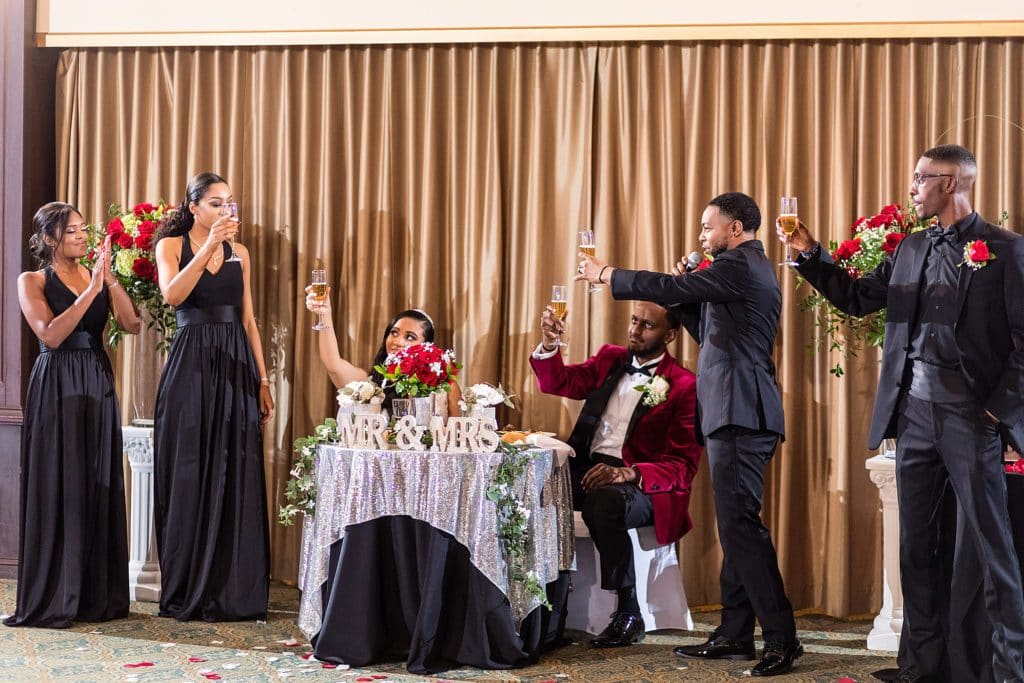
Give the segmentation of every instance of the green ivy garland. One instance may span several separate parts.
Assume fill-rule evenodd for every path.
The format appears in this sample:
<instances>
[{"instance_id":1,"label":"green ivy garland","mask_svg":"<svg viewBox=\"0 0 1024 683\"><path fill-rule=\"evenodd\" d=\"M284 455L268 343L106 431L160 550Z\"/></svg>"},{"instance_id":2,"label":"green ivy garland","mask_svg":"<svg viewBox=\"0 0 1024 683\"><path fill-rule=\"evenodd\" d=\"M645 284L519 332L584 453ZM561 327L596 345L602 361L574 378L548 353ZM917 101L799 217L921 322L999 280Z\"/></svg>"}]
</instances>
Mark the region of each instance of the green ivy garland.
<instances>
[{"instance_id":1,"label":"green ivy garland","mask_svg":"<svg viewBox=\"0 0 1024 683\"><path fill-rule=\"evenodd\" d=\"M285 496L289 503L279 508L277 521L284 526L293 526L296 514L310 515L314 515L316 504L315 458L318 444L341 441L335 418L327 418L323 424L317 426L312 435L297 439L293 443L293 448L298 455L290 472L291 478L286 482Z\"/></svg>"},{"instance_id":2,"label":"green ivy garland","mask_svg":"<svg viewBox=\"0 0 1024 683\"><path fill-rule=\"evenodd\" d=\"M535 454L530 453L528 445L499 442L499 451L503 454L493 479L486 492L486 497L496 505L497 511L499 541L508 566L511 579L525 592L537 598L549 610L553 608L548 600L545 586L541 584L540 578L534 570L525 571L525 562L527 551L532 541L529 525L530 510L523 502L521 495L524 475Z\"/></svg>"}]
</instances>

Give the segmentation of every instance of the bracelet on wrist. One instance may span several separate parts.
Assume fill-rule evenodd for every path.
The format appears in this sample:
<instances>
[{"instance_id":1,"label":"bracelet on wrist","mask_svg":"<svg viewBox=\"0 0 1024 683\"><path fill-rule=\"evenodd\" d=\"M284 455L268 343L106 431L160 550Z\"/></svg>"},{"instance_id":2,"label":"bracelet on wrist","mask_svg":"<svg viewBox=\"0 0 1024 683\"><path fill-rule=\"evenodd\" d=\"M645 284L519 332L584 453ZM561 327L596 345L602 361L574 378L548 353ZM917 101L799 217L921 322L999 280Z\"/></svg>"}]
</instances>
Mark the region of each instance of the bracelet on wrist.
<instances>
[{"instance_id":1,"label":"bracelet on wrist","mask_svg":"<svg viewBox=\"0 0 1024 683\"><path fill-rule=\"evenodd\" d=\"M269 378L267 377L261 377L260 379L260 383L265 385L269 385Z\"/></svg>"},{"instance_id":2,"label":"bracelet on wrist","mask_svg":"<svg viewBox=\"0 0 1024 683\"><path fill-rule=\"evenodd\" d=\"M603 277L604 271L610 267L610 265L605 265L601 270L599 274L599 279L598 277L599 282L603 284L604 282Z\"/></svg>"}]
</instances>

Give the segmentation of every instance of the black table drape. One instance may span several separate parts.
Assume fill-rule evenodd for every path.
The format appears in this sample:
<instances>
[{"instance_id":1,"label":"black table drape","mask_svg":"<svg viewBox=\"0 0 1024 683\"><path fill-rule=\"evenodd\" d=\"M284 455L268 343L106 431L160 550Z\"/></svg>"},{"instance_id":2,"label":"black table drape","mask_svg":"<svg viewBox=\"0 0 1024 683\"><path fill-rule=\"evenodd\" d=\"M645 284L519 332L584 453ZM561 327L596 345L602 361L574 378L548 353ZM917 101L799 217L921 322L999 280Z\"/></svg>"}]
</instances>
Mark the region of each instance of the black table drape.
<instances>
[{"instance_id":1,"label":"black table drape","mask_svg":"<svg viewBox=\"0 0 1024 683\"><path fill-rule=\"evenodd\" d=\"M408 516L388 516L347 527L343 538L331 546L328 578L323 587L323 618L320 632L312 639L316 659L360 667L386 661L406 661L410 673L428 675L465 665L485 669L504 669L534 664L542 652L561 642L569 581L567 572L561 572L557 580L547 585L547 595L554 609L536 608L516 628L508 598L471 563L468 549L446 533Z\"/></svg>"}]
</instances>

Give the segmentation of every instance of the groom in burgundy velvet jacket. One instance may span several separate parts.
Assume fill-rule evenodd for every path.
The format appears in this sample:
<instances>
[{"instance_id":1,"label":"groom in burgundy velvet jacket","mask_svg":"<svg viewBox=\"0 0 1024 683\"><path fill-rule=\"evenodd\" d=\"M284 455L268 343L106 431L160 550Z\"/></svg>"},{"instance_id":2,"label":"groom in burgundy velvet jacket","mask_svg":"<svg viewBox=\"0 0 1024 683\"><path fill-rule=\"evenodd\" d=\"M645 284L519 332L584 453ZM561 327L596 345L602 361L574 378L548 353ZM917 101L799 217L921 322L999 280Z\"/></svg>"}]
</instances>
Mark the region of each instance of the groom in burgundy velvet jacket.
<instances>
[{"instance_id":1,"label":"groom in burgundy velvet jacket","mask_svg":"<svg viewBox=\"0 0 1024 683\"><path fill-rule=\"evenodd\" d=\"M632 547L627 529L653 524L658 543L674 543L693 527L688 512L691 481L695 475L702 450L695 437L696 378L693 373L679 366L666 347L676 339L679 322L671 311L651 302L636 302L628 330L628 347L603 345L596 354L580 364L564 365L556 343L565 326L548 307L542 317L543 341L530 359L542 392L586 401L568 442L576 453L571 462L574 506L582 515L601 558L602 588L618 592L618 608L607 628L590 643L596 647L626 646L644 639L644 626L636 596ZM646 386L655 391L639 391Z\"/></svg>"}]
</instances>

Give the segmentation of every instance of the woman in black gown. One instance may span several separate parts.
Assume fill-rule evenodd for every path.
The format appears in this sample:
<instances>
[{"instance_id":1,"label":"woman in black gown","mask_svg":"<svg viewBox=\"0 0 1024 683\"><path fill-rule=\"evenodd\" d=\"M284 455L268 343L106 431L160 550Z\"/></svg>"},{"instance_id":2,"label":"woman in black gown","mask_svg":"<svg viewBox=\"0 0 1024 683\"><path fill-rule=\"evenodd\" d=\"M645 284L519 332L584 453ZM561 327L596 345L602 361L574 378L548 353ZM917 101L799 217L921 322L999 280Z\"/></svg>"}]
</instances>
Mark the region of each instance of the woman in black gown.
<instances>
[{"instance_id":1,"label":"woman in black gown","mask_svg":"<svg viewBox=\"0 0 1024 683\"><path fill-rule=\"evenodd\" d=\"M160 287L166 301L176 307L178 329L158 389L155 420L154 484L156 531L161 570L160 614L182 620L222 621L266 618L269 584L269 537L261 429L274 411L250 291L250 253L240 243L229 244L239 226L225 206L233 200L228 184L217 174L200 173L189 182L184 201L162 229L156 249Z\"/></svg>"},{"instance_id":2,"label":"woman in black gown","mask_svg":"<svg viewBox=\"0 0 1024 683\"><path fill-rule=\"evenodd\" d=\"M22 273L18 280L19 303L25 318L41 345L30 376L25 406L21 456L21 509L16 613L4 621L8 626L69 627L73 621L103 621L127 616L129 608L128 557L120 415L110 363L101 342L109 310L127 332L138 333L141 322L127 294L111 271L109 245L103 247L91 272L78 262L89 250L83 217L69 204L54 202L43 206L35 214L30 248L43 269Z\"/></svg>"}]
</instances>

